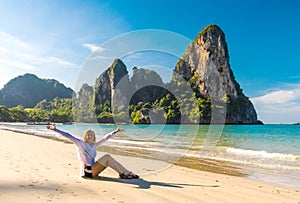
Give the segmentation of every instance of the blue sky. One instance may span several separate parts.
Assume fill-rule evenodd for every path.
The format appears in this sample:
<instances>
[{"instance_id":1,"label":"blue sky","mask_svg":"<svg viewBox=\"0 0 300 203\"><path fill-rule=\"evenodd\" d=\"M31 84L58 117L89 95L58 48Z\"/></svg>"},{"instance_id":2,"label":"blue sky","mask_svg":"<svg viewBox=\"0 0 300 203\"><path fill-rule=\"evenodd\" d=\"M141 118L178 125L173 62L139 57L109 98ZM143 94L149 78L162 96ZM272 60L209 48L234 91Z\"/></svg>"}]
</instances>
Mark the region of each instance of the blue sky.
<instances>
[{"instance_id":1,"label":"blue sky","mask_svg":"<svg viewBox=\"0 0 300 203\"><path fill-rule=\"evenodd\" d=\"M7 1L1 0L0 5L0 88L11 79L25 73L33 73L42 78L54 78L71 88L75 86L76 80L85 61L97 47L111 39L124 33L144 29L159 29L174 32L193 40L204 27L210 24L218 24L225 33L230 55L230 63L236 78L247 96L253 101L260 119L266 123L290 123L300 121L300 64L299 60L300 52L300 4L297 0L249 1L218 0L204 1L165 1L161 0L143 1L117 1L62 1L54 0L50 1L14 0Z\"/></svg>"}]
</instances>

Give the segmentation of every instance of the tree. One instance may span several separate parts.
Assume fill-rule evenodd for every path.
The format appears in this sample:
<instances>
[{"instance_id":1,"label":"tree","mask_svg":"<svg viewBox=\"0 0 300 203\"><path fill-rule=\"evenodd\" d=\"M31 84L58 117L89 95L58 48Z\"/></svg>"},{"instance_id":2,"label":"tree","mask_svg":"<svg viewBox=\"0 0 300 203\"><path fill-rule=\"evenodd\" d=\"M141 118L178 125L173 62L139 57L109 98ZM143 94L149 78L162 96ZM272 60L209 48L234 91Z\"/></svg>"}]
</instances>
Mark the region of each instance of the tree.
<instances>
[{"instance_id":1,"label":"tree","mask_svg":"<svg viewBox=\"0 0 300 203\"><path fill-rule=\"evenodd\" d=\"M0 121L3 122L10 122L12 120L10 116L9 109L4 106L0 106Z\"/></svg>"},{"instance_id":2,"label":"tree","mask_svg":"<svg viewBox=\"0 0 300 203\"><path fill-rule=\"evenodd\" d=\"M23 106L19 105L16 107L14 107L9 109L9 113L11 118L11 121L16 122L20 122L29 120L28 119L28 115L26 111L25 111Z\"/></svg>"}]
</instances>

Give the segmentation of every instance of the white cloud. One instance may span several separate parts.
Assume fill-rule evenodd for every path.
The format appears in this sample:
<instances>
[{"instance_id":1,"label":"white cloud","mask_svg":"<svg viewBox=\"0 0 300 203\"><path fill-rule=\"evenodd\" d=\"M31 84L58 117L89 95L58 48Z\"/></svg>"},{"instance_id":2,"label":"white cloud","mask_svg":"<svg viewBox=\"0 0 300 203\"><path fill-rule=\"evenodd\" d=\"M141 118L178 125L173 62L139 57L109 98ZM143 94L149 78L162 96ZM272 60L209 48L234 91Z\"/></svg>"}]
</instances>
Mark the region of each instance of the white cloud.
<instances>
[{"instance_id":1,"label":"white cloud","mask_svg":"<svg viewBox=\"0 0 300 203\"><path fill-rule=\"evenodd\" d=\"M6 66L17 68L20 68L21 69L30 71L35 70L35 67L31 65L23 63L10 61L0 60L0 64Z\"/></svg>"},{"instance_id":2,"label":"white cloud","mask_svg":"<svg viewBox=\"0 0 300 203\"><path fill-rule=\"evenodd\" d=\"M266 123L291 123L300 121L300 84L298 85L293 85L293 87L287 90L279 90L270 92L262 96L251 99L258 113L260 119Z\"/></svg>"},{"instance_id":3,"label":"white cloud","mask_svg":"<svg viewBox=\"0 0 300 203\"><path fill-rule=\"evenodd\" d=\"M111 64L116 57L110 56L94 55L96 56L90 56L92 57L88 58L88 60L93 61L110 60Z\"/></svg>"},{"instance_id":4,"label":"white cloud","mask_svg":"<svg viewBox=\"0 0 300 203\"><path fill-rule=\"evenodd\" d=\"M41 65L46 64L55 66L56 65L60 65L66 67L64 68L73 67L77 67L77 65L73 63L67 61L56 57L51 56L47 56L45 57L35 57L35 60L34 60L36 64Z\"/></svg>"},{"instance_id":5,"label":"white cloud","mask_svg":"<svg viewBox=\"0 0 300 203\"><path fill-rule=\"evenodd\" d=\"M49 54L49 51L56 51L51 45L47 44L39 43L35 45L34 43L28 43L12 35L0 31L0 64L1 72L0 89L11 79L25 73L31 73L35 74L40 77L51 78L57 79L67 85L72 86L76 77L77 72L80 68L78 65L62 58ZM62 52L60 53L64 54L67 52ZM64 57L64 55L60 55Z\"/></svg>"},{"instance_id":6,"label":"white cloud","mask_svg":"<svg viewBox=\"0 0 300 203\"><path fill-rule=\"evenodd\" d=\"M99 52L103 52L105 49L101 47L91 44L85 43L87 44L85 44L82 46L88 48L91 52L95 52L95 51Z\"/></svg>"},{"instance_id":7,"label":"white cloud","mask_svg":"<svg viewBox=\"0 0 300 203\"><path fill-rule=\"evenodd\" d=\"M35 50L35 47L31 46L27 43L22 41L15 37L9 34L0 31L0 61L2 65L6 65L15 68L26 70L37 70L43 68L52 68L56 67L65 68L71 68L69 67L77 68L77 65L75 64L60 58L48 55L44 56L41 56L38 51Z\"/></svg>"},{"instance_id":8,"label":"white cloud","mask_svg":"<svg viewBox=\"0 0 300 203\"><path fill-rule=\"evenodd\" d=\"M20 40L12 35L8 34L9 33L0 32L0 43L1 41L0 46L2 47L8 45L11 49L12 47L16 48L17 47L22 48L26 48L26 49L30 48L29 44L26 43L21 40Z\"/></svg>"},{"instance_id":9,"label":"white cloud","mask_svg":"<svg viewBox=\"0 0 300 203\"><path fill-rule=\"evenodd\" d=\"M0 52L5 53L9 52L8 51L8 49L3 47L0 47Z\"/></svg>"},{"instance_id":10,"label":"white cloud","mask_svg":"<svg viewBox=\"0 0 300 203\"><path fill-rule=\"evenodd\" d=\"M300 90L296 89L292 90L281 90L272 92L260 97L254 98L252 99L257 103L274 104L283 104L300 98Z\"/></svg>"}]
</instances>

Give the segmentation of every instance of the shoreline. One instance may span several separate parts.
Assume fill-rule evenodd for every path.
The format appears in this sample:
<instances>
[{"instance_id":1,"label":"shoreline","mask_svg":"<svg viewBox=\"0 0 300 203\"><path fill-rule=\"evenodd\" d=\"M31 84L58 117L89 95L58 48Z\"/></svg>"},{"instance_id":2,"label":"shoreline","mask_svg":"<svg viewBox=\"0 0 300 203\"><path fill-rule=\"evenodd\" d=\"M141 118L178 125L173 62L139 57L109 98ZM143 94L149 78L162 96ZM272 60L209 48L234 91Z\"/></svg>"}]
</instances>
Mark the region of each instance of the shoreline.
<instances>
[{"instance_id":1,"label":"shoreline","mask_svg":"<svg viewBox=\"0 0 300 203\"><path fill-rule=\"evenodd\" d=\"M202 171L206 171L219 174L224 174L234 176L245 177L248 175L247 174L243 172L241 167L238 167L238 165L230 163L225 161L221 161L209 159L200 159L189 157L182 157L178 160L177 160L173 163L167 163L165 164L166 166L174 164L175 165L192 169L194 169ZM150 157L145 154L144 155L140 154L136 154L135 151L131 151L119 149L119 150L115 148L111 147L103 146L101 146L96 150L100 153L104 153L109 152L115 155L116 151L118 155L125 156L135 157L139 158L148 159L154 161L155 159ZM61 139L57 137L46 136L42 136L37 134L26 132L21 132L17 130L11 129L3 129L1 130L9 131L17 133L21 133L42 138L48 139L69 144L73 144L69 140ZM160 162L165 162L164 160L160 160L158 159L156 160ZM113 149L113 152L110 151Z\"/></svg>"},{"instance_id":2,"label":"shoreline","mask_svg":"<svg viewBox=\"0 0 300 203\"><path fill-rule=\"evenodd\" d=\"M245 177L232 176L191 169L189 168L173 165L163 170L157 170L153 167L157 165L155 160L150 160L149 165L139 165L144 159L133 157L117 156L118 160L131 170L135 168L142 168L142 170L151 170L148 175L143 175L141 179L137 180L122 180L117 178L118 175L113 171L109 169L100 174L100 178L94 180L82 179L79 175L79 164L77 157L76 149L73 145L67 144L36 136L4 130L0 130L0 151L1 155L0 170L0 202L20 202L26 200L33 202L63 202L67 201L74 202L80 202L84 201L89 202L160 202L250 202L299 202L300 198L300 194L298 190L289 189L251 180Z\"/></svg>"},{"instance_id":3,"label":"shoreline","mask_svg":"<svg viewBox=\"0 0 300 203\"><path fill-rule=\"evenodd\" d=\"M149 166L149 162L155 162L159 166L154 166L155 169L149 169L150 172L159 168L165 169L173 165L179 166L191 169L210 172L218 174L223 174L233 176L244 177L249 179L254 180L268 184L272 184L276 186L283 187L296 190L300 190L298 179L294 180L290 177L285 174L282 178L277 174L267 169L258 169L236 163L225 160L221 160L209 158L200 158L185 156L180 156L174 159L172 157L163 157L157 158L157 155L152 156L152 152L142 151L135 151L135 149L125 149L121 147L115 146L109 146L101 145L97 150L99 154L108 153L112 154L116 156L134 157L146 161L141 161L141 165L145 164ZM1 130L9 131L17 133L27 134L29 135L56 141L61 142L72 145L72 142L59 136L58 137L52 136L47 136L40 134L32 132L28 132L16 129L0 129ZM138 166L136 169L142 175L147 175L149 172L141 170ZM277 181L271 180L274 174ZM169 158L172 160L166 161ZM132 162L127 160L130 164ZM19 125L20 123L15 124Z\"/></svg>"}]
</instances>

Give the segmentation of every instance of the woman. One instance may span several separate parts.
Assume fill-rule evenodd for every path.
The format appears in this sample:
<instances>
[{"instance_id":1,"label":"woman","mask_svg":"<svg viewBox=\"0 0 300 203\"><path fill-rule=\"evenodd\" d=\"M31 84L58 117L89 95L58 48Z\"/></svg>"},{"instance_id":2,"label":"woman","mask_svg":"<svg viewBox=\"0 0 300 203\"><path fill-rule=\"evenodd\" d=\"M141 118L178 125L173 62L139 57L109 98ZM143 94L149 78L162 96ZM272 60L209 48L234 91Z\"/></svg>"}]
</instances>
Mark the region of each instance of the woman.
<instances>
[{"instance_id":1,"label":"woman","mask_svg":"<svg viewBox=\"0 0 300 203\"><path fill-rule=\"evenodd\" d=\"M123 166L108 154L106 154L100 158L95 162L95 159L97 151L97 147L109 139L113 137L119 132L124 132L124 130L119 128L106 135L100 140L97 143L95 137L95 132L91 130L86 131L84 135L83 140L77 138L66 132L64 132L51 125L47 125L46 128L54 131L67 138L73 142L78 148L78 157L81 163L81 176L85 178L93 178L98 176L105 168L110 167L119 173L119 177L125 179L130 179L139 178L139 176L129 171Z\"/></svg>"}]
</instances>

